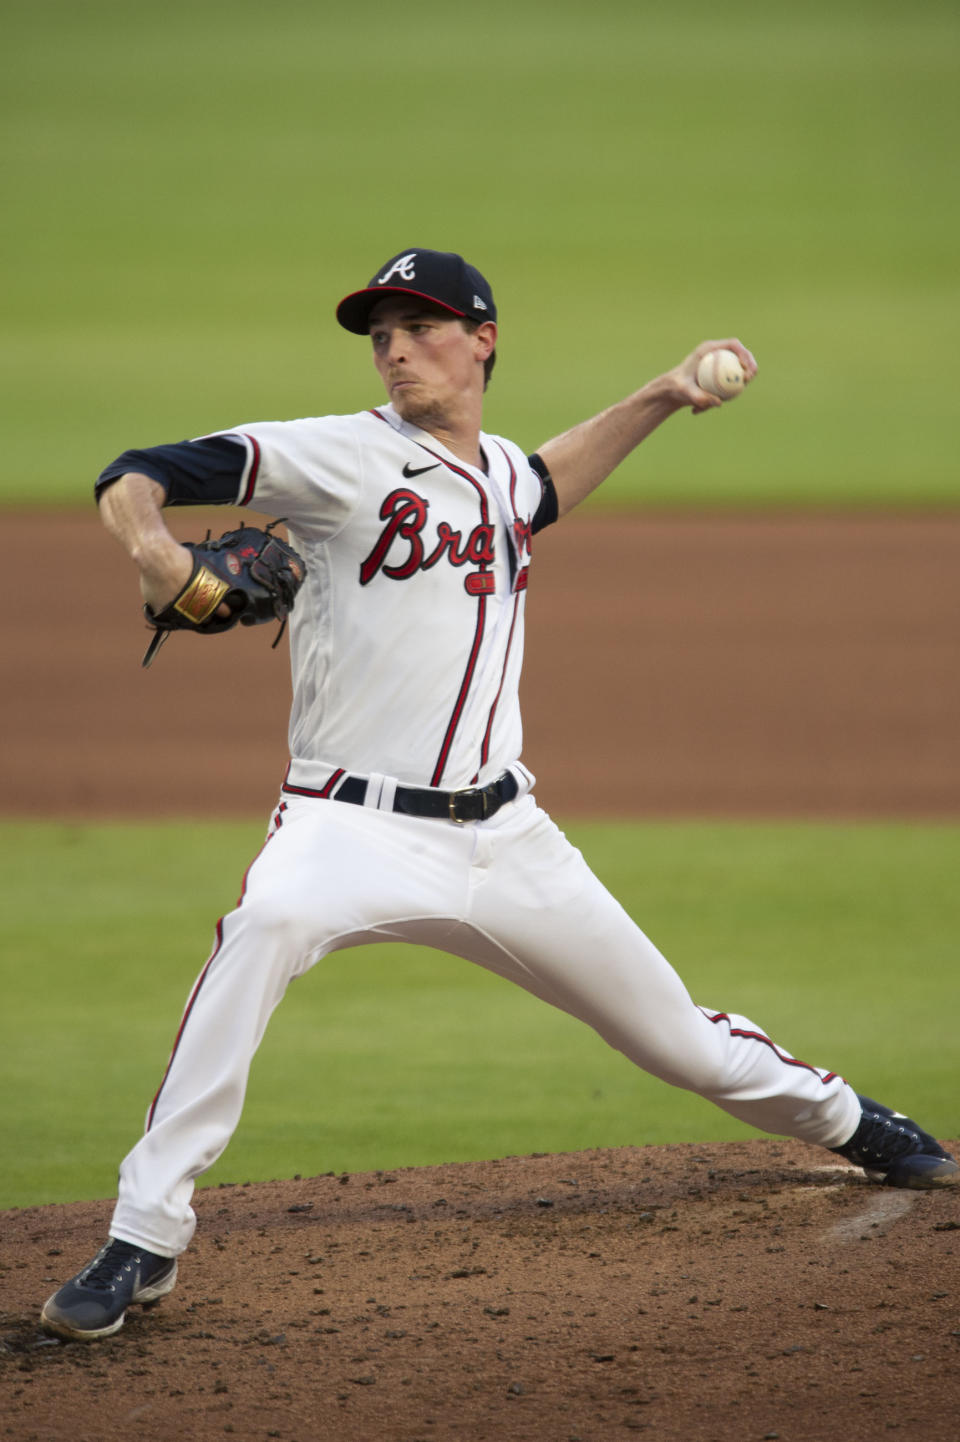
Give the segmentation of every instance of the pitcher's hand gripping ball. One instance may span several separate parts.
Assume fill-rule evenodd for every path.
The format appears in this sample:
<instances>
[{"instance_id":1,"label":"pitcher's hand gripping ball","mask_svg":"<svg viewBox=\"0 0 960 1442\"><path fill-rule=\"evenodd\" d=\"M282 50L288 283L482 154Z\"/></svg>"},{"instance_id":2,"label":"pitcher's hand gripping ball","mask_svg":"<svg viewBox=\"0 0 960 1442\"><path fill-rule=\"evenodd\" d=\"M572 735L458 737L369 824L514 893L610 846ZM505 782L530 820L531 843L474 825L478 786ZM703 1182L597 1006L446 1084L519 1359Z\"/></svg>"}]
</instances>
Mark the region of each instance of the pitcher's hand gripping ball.
<instances>
[{"instance_id":1,"label":"pitcher's hand gripping ball","mask_svg":"<svg viewBox=\"0 0 960 1442\"><path fill-rule=\"evenodd\" d=\"M726 348L718 348L707 353L700 361L697 373L697 384L705 391L724 400L729 400L741 394L745 383L744 373L739 359L735 352Z\"/></svg>"},{"instance_id":2,"label":"pitcher's hand gripping ball","mask_svg":"<svg viewBox=\"0 0 960 1442\"><path fill-rule=\"evenodd\" d=\"M158 613L144 605L146 619L155 632L141 663L147 668L171 631L188 630L207 635L223 633L239 624L249 626L277 620L281 625L273 644L276 648L305 575L305 563L296 551L272 532L273 522L264 530L248 527L228 532L213 541L209 535L203 543L185 543L194 556L194 567L188 582L174 599ZM222 606L227 606L229 614L219 614Z\"/></svg>"}]
</instances>

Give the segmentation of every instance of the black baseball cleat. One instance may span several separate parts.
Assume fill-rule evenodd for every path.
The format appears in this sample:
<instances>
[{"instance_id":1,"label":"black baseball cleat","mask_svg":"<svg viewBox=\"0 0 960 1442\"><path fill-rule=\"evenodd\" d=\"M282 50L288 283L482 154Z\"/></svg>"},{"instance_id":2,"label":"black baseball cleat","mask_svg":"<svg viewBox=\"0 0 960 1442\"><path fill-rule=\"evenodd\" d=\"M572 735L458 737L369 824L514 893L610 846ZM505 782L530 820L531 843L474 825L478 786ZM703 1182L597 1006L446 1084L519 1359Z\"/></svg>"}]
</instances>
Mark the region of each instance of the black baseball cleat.
<instances>
[{"instance_id":1,"label":"black baseball cleat","mask_svg":"<svg viewBox=\"0 0 960 1442\"><path fill-rule=\"evenodd\" d=\"M176 1258L163 1257L123 1241L111 1239L88 1265L47 1300L41 1314L41 1324L46 1331L67 1339L94 1340L112 1335L122 1327L127 1307L133 1303L152 1304L173 1290L177 1277Z\"/></svg>"},{"instance_id":2,"label":"black baseball cleat","mask_svg":"<svg viewBox=\"0 0 960 1442\"><path fill-rule=\"evenodd\" d=\"M960 1178L960 1168L955 1160L928 1134L909 1118L864 1096L858 1096L862 1114L856 1131L846 1144L831 1149L863 1169L871 1180L887 1186L905 1188L930 1189L957 1183Z\"/></svg>"}]
</instances>

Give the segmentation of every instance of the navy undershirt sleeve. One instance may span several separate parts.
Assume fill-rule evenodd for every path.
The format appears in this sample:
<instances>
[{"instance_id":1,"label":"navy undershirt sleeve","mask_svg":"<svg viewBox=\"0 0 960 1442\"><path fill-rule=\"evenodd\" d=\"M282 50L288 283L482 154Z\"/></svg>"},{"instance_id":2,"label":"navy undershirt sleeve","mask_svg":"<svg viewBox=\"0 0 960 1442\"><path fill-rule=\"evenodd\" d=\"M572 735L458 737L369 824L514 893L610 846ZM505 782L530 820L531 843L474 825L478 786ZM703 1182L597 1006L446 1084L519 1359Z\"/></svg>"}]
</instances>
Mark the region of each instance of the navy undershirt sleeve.
<instances>
[{"instance_id":1,"label":"navy undershirt sleeve","mask_svg":"<svg viewBox=\"0 0 960 1442\"><path fill-rule=\"evenodd\" d=\"M135 472L146 475L160 483L166 491L166 505L237 504L248 454L242 442L221 435L190 441L126 451L102 471L95 484L95 494L98 501L106 488L126 473Z\"/></svg>"},{"instance_id":2,"label":"navy undershirt sleeve","mask_svg":"<svg viewBox=\"0 0 960 1442\"><path fill-rule=\"evenodd\" d=\"M527 457L531 467L540 478L543 486L543 491L540 503L532 520L531 529L534 534L557 521L559 513L558 500L554 484L547 468L539 454L535 453Z\"/></svg>"}]
</instances>

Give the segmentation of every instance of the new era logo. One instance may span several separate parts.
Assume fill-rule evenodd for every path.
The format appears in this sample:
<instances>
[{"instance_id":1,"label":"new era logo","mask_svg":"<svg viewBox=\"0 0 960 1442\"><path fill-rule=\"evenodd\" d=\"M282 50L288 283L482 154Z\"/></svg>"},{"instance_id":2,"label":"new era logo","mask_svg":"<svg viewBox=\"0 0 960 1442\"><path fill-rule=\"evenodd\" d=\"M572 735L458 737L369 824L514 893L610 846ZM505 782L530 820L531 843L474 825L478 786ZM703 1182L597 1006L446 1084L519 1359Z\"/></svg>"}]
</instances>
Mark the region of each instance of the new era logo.
<instances>
[{"instance_id":1,"label":"new era logo","mask_svg":"<svg viewBox=\"0 0 960 1442\"><path fill-rule=\"evenodd\" d=\"M473 309L480 309L486 311L488 308L485 302L475 294L473 298Z\"/></svg>"}]
</instances>

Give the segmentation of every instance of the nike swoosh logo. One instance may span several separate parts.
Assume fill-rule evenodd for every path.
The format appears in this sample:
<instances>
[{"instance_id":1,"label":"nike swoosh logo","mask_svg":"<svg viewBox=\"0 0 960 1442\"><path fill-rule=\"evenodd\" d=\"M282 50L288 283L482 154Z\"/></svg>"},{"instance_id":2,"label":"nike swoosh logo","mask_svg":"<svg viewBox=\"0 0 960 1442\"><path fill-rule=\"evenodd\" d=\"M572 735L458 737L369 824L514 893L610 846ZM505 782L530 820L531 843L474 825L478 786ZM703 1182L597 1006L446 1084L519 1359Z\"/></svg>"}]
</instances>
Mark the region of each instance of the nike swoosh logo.
<instances>
[{"instance_id":1,"label":"nike swoosh logo","mask_svg":"<svg viewBox=\"0 0 960 1442\"><path fill-rule=\"evenodd\" d=\"M402 469L402 475L406 478L410 479L438 467L440 463L435 463L423 467L415 468L410 465L410 463L405 463Z\"/></svg>"}]
</instances>

